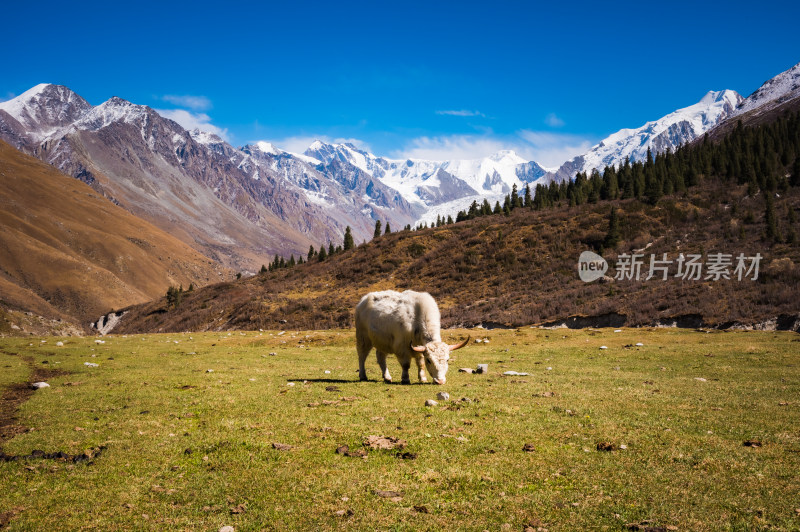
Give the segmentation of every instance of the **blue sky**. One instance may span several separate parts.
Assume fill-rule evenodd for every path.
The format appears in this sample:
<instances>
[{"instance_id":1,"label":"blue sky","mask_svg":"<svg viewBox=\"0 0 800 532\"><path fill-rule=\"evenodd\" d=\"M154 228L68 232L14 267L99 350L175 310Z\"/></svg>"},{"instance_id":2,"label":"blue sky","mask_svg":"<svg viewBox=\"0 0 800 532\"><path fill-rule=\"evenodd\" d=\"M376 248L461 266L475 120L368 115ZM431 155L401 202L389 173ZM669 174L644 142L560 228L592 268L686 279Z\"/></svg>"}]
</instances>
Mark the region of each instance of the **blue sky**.
<instances>
[{"instance_id":1,"label":"blue sky","mask_svg":"<svg viewBox=\"0 0 800 532\"><path fill-rule=\"evenodd\" d=\"M96 106L114 95L159 109L186 125L199 124L218 132L236 146L267 139L286 149L300 151L313 139L350 140L382 156L439 158L483 156L502 148L514 149L544 164L554 166L622 127L634 127L696 102L709 90L733 89L746 96L766 80L800 61L800 41L797 37L800 3L795 1L727 2L498 2L236 2L40 3L13 2L4 7L4 28L0 40L4 56L0 86L0 100L8 99L41 82L66 85Z\"/></svg>"}]
</instances>

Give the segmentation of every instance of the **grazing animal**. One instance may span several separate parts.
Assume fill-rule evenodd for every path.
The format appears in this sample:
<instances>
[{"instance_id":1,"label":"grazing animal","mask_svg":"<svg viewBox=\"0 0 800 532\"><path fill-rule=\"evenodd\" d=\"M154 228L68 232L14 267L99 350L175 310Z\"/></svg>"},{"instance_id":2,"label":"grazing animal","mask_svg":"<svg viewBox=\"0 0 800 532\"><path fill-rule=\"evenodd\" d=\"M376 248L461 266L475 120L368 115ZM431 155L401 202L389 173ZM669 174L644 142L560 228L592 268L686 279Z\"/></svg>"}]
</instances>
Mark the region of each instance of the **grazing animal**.
<instances>
[{"instance_id":1,"label":"grazing animal","mask_svg":"<svg viewBox=\"0 0 800 532\"><path fill-rule=\"evenodd\" d=\"M401 293L394 291L371 292L364 296L355 308L356 339L359 362L359 377L361 381L367 380L365 361L372 348L376 349L377 360L385 382L392 382L386 363L387 353L395 354L402 368L402 384L410 384L409 371L412 358L417 362L420 382L427 382L422 361L436 384L445 384L450 352L463 347L469 342L469 338L458 344L449 345L441 340L440 327L440 314L437 304L430 294L407 290Z\"/></svg>"}]
</instances>

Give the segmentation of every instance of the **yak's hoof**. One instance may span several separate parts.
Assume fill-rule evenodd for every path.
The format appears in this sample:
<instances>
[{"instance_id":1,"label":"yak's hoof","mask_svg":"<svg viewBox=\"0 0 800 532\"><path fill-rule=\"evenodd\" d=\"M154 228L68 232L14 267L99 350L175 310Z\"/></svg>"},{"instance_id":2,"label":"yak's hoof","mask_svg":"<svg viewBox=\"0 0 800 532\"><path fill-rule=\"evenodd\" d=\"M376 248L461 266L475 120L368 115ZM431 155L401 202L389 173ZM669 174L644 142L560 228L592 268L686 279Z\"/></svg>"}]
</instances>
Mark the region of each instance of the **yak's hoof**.
<instances>
[{"instance_id":1,"label":"yak's hoof","mask_svg":"<svg viewBox=\"0 0 800 532\"><path fill-rule=\"evenodd\" d=\"M411 383L411 381L409 380L403 380L402 379L401 384L406 385L410 385Z\"/></svg>"}]
</instances>

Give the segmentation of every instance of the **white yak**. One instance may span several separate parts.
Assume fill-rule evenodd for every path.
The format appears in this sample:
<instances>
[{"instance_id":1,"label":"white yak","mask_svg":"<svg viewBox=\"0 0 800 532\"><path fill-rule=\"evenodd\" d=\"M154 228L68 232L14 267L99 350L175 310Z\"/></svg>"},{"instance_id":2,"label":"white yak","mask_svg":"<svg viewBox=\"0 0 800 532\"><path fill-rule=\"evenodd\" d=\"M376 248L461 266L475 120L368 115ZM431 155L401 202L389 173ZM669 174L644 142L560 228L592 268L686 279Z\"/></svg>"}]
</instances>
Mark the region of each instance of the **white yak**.
<instances>
[{"instance_id":1,"label":"white yak","mask_svg":"<svg viewBox=\"0 0 800 532\"><path fill-rule=\"evenodd\" d=\"M376 349L377 360L385 382L392 382L386 363L386 355L394 352L402 368L402 384L410 384L409 371L412 358L417 362L420 382L427 382L422 361L436 384L445 384L450 351L464 347L469 342L469 338L458 344L449 345L441 340L440 327L440 314L437 304L430 294L407 290L402 293L391 291L370 292L361 299L355 310L356 339L359 362L359 377L361 381L367 380L365 361L372 348Z\"/></svg>"}]
</instances>

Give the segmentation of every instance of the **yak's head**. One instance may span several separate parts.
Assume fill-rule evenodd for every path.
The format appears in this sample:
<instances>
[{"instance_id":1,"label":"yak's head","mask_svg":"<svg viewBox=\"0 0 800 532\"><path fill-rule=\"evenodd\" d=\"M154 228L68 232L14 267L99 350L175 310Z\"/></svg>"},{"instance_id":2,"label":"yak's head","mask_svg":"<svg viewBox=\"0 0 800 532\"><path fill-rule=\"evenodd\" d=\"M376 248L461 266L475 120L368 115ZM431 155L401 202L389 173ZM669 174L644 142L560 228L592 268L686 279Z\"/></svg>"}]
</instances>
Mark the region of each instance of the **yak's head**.
<instances>
[{"instance_id":1,"label":"yak's head","mask_svg":"<svg viewBox=\"0 0 800 532\"><path fill-rule=\"evenodd\" d=\"M440 341L432 341L420 346L410 346L413 350L423 354L427 370L436 384L445 384L450 352L463 347L470 341L469 335L468 338L459 344L450 344Z\"/></svg>"}]
</instances>

